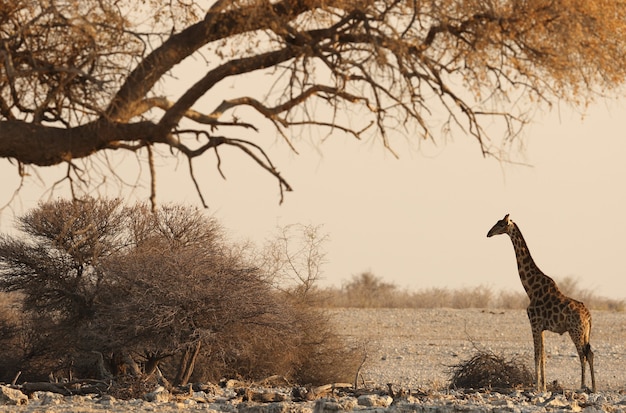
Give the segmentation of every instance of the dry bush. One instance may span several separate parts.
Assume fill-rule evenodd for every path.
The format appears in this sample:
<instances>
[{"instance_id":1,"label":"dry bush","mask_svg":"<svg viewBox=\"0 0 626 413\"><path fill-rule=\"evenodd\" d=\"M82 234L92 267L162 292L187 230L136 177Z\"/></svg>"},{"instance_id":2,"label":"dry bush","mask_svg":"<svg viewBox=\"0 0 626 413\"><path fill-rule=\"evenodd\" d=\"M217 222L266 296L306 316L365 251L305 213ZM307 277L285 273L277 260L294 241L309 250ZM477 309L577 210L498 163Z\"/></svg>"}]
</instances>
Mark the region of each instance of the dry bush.
<instances>
[{"instance_id":1,"label":"dry bush","mask_svg":"<svg viewBox=\"0 0 626 413\"><path fill-rule=\"evenodd\" d=\"M476 389L490 389L494 388L503 389L525 387L529 387L533 385L533 375L527 367L517 359L513 359L507 360L502 357L491 352L479 351L468 360L452 367L452 375L449 386L451 388Z\"/></svg>"},{"instance_id":2,"label":"dry bush","mask_svg":"<svg viewBox=\"0 0 626 413\"><path fill-rule=\"evenodd\" d=\"M529 301L528 297L524 291L500 291L497 296L493 304L493 308L504 309L524 309L528 307Z\"/></svg>"},{"instance_id":3,"label":"dry bush","mask_svg":"<svg viewBox=\"0 0 626 413\"><path fill-rule=\"evenodd\" d=\"M352 382L358 369L363 354L348 345L337 333L328 315L322 310L302 304L292 303L287 300L284 316L289 318L285 323L285 329L275 330L271 326L253 325L234 327L217 335L203 346L205 350L199 355L191 382L216 382L223 378L233 378L249 381L258 381L277 374L292 383L318 385L336 382ZM176 368L176 358L163 364L163 372L166 373Z\"/></svg>"},{"instance_id":4,"label":"dry bush","mask_svg":"<svg viewBox=\"0 0 626 413\"><path fill-rule=\"evenodd\" d=\"M351 280L339 289L327 288L324 294L327 298L320 302L329 307L383 308L486 308L491 307L494 300L494 295L491 289L483 286L459 289L435 288L424 289L413 292L398 288L395 284L386 282L380 277L376 276L370 272L366 272L353 276Z\"/></svg>"},{"instance_id":5,"label":"dry bush","mask_svg":"<svg viewBox=\"0 0 626 413\"><path fill-rule=\"evenodd\" d=\"M19 346L19 332L22 321L22 307L21 303L22 297L19 293L8 293L0 292L0 340L4 341L7 340L11 343L10 346Z\"/></svg>"},{"instance_id":6,"label":"dry bush","mask_svg":"<svg viewBox=\"0 0 626 413\"><path fill-rule=\"evenodd\" d=\"M236 323L212 336L205 339L201 353L198 358L191 381L196 382L216 382L223 378L234 378L242 380L255 381L274 375L280 375L292 381L297 361L295 355L295 347L297 343L298 332L290 313L291 309L285 305L282 324L254 324Z\"/></svg>"},{"instance_id":7,"label":"dry bush","mask_svg":"<svg viewBox=\"0 0 626 413\"><path fill-rule=\"evenodd\" d=\"M381 278L367 272L357 276L353 276L351 281L340 288L327 288L321 292L323 297L319 302L321 306L340 308L454 308L458 309L469 308L518 309L526 309L529 302L528 297L522 289L511 291L500 291L495 294L491 288L482 286L453 289L436 287L410 291L398 288L395 284L386 282ZM591 290L579 288L577 279L569 277L556 281L559 287L565 294L585 303L591 310L622 311L626 310L626 301L597 296Z\"/></svg>"},{"instance_id":8,"label":"dry bush","mask_svg":"<svg viewBox=\"0 0 626 413\"><path fill-rule=\"evenodd\" d=\"M36 381L47 380L50 374L56 375L60 370L67 370L67 354L57 354L59 357L50 357L50 347L56 345L58 336L53 332L42 329L40 325L42 318L30 311L24 309L24 295L18 292L0 292L0 382L9 383L17 378L21 381Z\"/></svg>"},{"instance_id":9,"label":"dry bush","mask_svg":"<svg viewBox=\"0 0 626 413\"><path fill-rule=\"evenodd\" d=\"M395 307L397 298L402 293L397 290L397 286L392 283L384 282L382 278L374 275L373 273L367 271L360 274L352 276L351 280L343 285L341 289L341 296L345 305L349 307L368 308L386 308Z\"/></svg>"},{"instance_id":10,"label":"dry bush","mask_svg":"<svg viewBox=\"0 0 626 413\"><path fill-rule=\"evenodd\" d=\"M614 299L603 297L593 296L590 300L585 303L590 309L598 310L620 312L626 311L626 301L623 299Z\"/></svg>"},{"instance_id":11,"label":"dry bush","mask_svg":"<svg viewBox=\"0 0 626 413\"><path fill-rule=\"evenodd\" d=\"M136 399L142 399L145 394L153 391L159 384L154 376L148 377L134 377L129 375L117 378L116 380L112 382L110 387L106 393L117 399L123 400Z\"/></svg>"},{"instance_id":12,"label":"dry bush","mask_svg":"<svg viewBox=\"0 0 626 413\"><path fill-rule=\"evenodd\" d=\"M451 307L456 309L471 308L487 308L491 305L493 294L490 288L482 286L478 286L476 287L453 290L451 300Z\"/></svg>"},{"instance_id":13,"label":"dry bush","mask_svg":"<svg viewBox=\"0 0 626 413\"><path fill-rule=\"evenodd\" d=\"M21 219L25 241L7 236L0 238L0 288L23 293L19 304L28 304L19 317L27 321L18 327L14 315L0 309L0 326L4 331L1 354L5 374L11 376L19 369L40 380L51 372L67 378L72 374L98 378L107 373L95 367L94 354L101 354L108 372L118 377L128 373L151 376L160 365L165 376L173 385L186 384L191 378L219 380L224 376L255 380L278 374L303 385L345 380L345 372L355 373L357 362L331 328L330 322L318 311L300 300L309 294L292 294L290 289L279 291L258 265L251 261L243 249L228 242L217 222L194 208L172 205L160 206L154 214L147 205L123 206L121 202L91 199L84 201L59 201L41 205ZM303 273L299 280L308 283L306 291L313 291L317 273ZM8 354L13 347L22 349L12 360ZM22 340L9 346L11 337Z\"/></svg>"},{"instance_id":14,"label":"dry bush","mask_svg":"<svg viewBox=\"0 0 626 413\"><path fill-rule=\"evenodd\" d=\"M207 344L206 349L200 356L192 378L194 382L216 382L223 378L234 378L250 381L258 381L277 374L292 383L318 385L336 382L352 382L356 373L363 354L349 347L343 339L337 334L328 317L323 311L303 305L295 305L288 310L291 317L290 326L282 331L272 330L262 326L247 328L235 328L228 333L224 332L217 336L215 341Z\"/></svg>"},{"instance_id":15,"label":"dry bush","mask_svg":"<svg viewBox=\"0 0 626 413\"><path fill-rule=\"evenodd\" d=\"M336 328L332 323L329 315L322 310L300 304L295 306L297 313L297 322L301 335L296 349L297 367L294 378L298 383L318 385L336 382L352 382L355 376L364 355L360 350L349 346L337 333Z\"/></svg>"},{"instance_id":16,"label":"dry bush","mask_svg":"<svg viewBox=\"0 0 626 413\"><path fill-rule=\"evenodd\" d=\"M412 298L412 308L436 308L449 307L451 302L452 290L441 288L434 287L436 288L423 289L411 294Z\"/></svg>"},{"instance_id":17,"label":"dry bush","mask_svg":"<svg viewBox=\"0 0 626 413\"><path fill-rule=\"evenodd\" d=\"M22 329L24 322L21 307L21 295L17 293L6 293L0 292L0 346L3 350L0 360L0 382L10 382L13 378L18 369L19 362L24 352Z\"/></svg>"},{"instance_id":18,"label":"dry bush","mask_svg":"<svg viewBox=\"0 0 626 413\"><path fill-rule=\"evenodd\" d=\"M612 311L624 311L626 308L626 304L625 300L612 299L604 297L597 296L592 290L579 287L579 279L571 276L569 276L562 279L557 280L557 284L563 293L577 300L585 303L590 309Z\"/></svg>"}]
</instances>

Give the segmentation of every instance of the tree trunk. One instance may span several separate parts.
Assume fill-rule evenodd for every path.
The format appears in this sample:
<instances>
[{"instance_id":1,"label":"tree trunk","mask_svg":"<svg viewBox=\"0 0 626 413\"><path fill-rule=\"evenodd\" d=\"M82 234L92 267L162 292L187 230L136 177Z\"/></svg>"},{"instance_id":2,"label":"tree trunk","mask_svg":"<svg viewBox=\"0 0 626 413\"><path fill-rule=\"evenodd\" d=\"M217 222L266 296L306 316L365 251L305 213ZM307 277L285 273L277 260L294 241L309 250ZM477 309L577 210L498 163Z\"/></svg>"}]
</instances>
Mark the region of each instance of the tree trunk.
<instances>
[{"instance_id":1,"label":"tree trunk","mask_svg":"<svg viewBox=\"0 0 626 413\"><path fill-rule=\"evenodd\" d=\"M128 369L127 372L128 372L133 376L138 377L142 376L142 374L141 370L137 364L132 358L128 352L124 352L123 354L123 358L124 362Z\"/></svg>"},{"instance_id":2,"label":"tree trunk","mask_svg":"<svg viewBox=\"0 0 626 413\"><path fill-rule=\"evenodd\" d=\"M188 345L183 354L180 362L178 371L175 380L175 385L183 386L187 384L193 372L195 365L196 360L200 350L201 345L201 341L197 341L195 345Z\"/></svg>"},{"instance_id":3,"label":"tree trunk","mask_svg":"<svg viewBox=\"0 0 626 413\"><path fill-rule=\"evenodd\" d=\"M92 351L92 353L96 354L97 358L96 363L97 375L98 379L104 380L107 379L111 379L114 377L113 376L110 371L106 368L104 360L104 357L102 353L97 351Z\"/></svg>"}]
</instances>

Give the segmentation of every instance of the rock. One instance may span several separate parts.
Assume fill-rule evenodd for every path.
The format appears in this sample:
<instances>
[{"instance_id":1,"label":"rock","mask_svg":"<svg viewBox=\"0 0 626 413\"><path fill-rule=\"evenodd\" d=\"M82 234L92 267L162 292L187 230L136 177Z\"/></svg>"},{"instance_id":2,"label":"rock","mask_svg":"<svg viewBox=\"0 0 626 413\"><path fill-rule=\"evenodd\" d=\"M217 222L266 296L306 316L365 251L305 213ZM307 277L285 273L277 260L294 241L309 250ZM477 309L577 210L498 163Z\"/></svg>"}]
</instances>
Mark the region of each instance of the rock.
<instances>
[{"instance_id":1,"label":"rock","mask_svg":"<svg viewBox=\"0 0 626 413\"><path fill-rule=\"evenodd\" d=\"M289 396L288 395L278 391L269 391L265 390L257 391L249 388L245 388L243 400L246 401L251 401L263 403L279 402L288 400Z\"/></svg>"},{"instance_id":2,"label":"rock","mask_svg":"<svg viewBox=\"0 0 626 413\"><path fill-rule=\"evenodd\" d=\"M63 403L65 397L61 394L47 391L39 391L32 393L31 397L33 401L40 405L57 405Z\"/></svg>"},{"instance_id":3,"label":"rock","mask_svg":"<svg viewBox=\"0 0 626 413\"><path fill-rule=\"evenodd\" d=\"M366 395L362 395L357 398L358 405L369 407L388 407L394 400L389 396L382 396L375 394L370 394Z\"/></svg>"},{"instance_id":4,"label":"rock","mask_svg":"<svg viewBox=\"0 0 626 413\"><path fill-rule=\"evenodd\" d=\"M593 406L586 406L582 411L582 413L602 413L606 411L601 408L600 408Z\"/></svg>"},{"instance_id":5,"label":"rock","mask_svg":"<svg viewBox=\"0 0 626 413\"><path fill-rule=\"evenodd\" d=\"M317 400L313 409L313 413L336 413L336 412L353 410L358 404L357 399L348 397L343 397L345 398L338 399L322 398Z\"/></svg>"},{"instance_id":6,"label":"rock","mask_svg":"<svg viewBox=\"0 0 626 413\"><path fill-rule=\"evenodd\" d=\"M28 404L28 397L19 390L11 388L6 386L0 385L0 404L7 405L24 405Z\"/></svg>"},{"instance_id":7,"label":"rock","mask_svg":"<svg viewBox=\"0 0 626 413\"><path fill-rule=\"evenodd\" d=\"M159 386L152 392L148 393L144 395L144 399L149 402L168 402L170 399L170 394L163 386Z\"/></svg>"},{"instance_id":8,"label":"rock","mask_svg":"<svg viewBox=\"0 0 626 413\"><path fill-rule=\"evenodd\" d=\"M241 413L286 413L294 411L293 406L298 406L290 403L282 402L278 402L274 403L266 403L262 404L246 403L242 403L239 405L238 412Z\"/></svg>"},{"instance_id":9,"label":"rock","mask_svg":"<svg viewBox=\"0 0 626 413\"><path fill-rule=\"evenodd\" d=\"M102 395L97 402L104 405L112 405L116 403L116 398L110 395Z\"/></svg>"},{"instance_id":10,"label":"rock","mask_svg":"<svg viewBox=\"0 0 626 413\"><path fill-rule=\"evenodd\" d=\"M422 404L418 399L410 396L405 399L400 399L390 406L388 410L389 413L412 413L417 412L424 411Z\"/></svg>"}]
</instances>

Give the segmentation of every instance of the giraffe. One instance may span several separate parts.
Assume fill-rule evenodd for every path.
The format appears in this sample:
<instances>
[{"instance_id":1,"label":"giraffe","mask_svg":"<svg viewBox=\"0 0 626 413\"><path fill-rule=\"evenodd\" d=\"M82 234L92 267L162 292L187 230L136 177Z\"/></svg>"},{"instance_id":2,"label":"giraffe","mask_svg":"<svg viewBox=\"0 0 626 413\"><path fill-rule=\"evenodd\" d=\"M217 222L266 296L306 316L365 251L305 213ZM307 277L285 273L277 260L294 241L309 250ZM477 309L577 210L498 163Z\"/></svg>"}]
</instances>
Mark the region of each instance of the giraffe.
<instances>
[{"instance_id":1,"label":"giraffe","mask_svg":"<svg viewBox=\"0 0 626 413\"><path fill-rule=\"evenodd\" d=\"M519 275L523 286L530 300L527 312L531 326L534 346L535 374L537 391L546 391L544 339L544 331L550 331L562 334L568 332L575 346L580 360L581 370L581 388L585 390L585 377L586 361L589 365L592 384L592 392L596 391L593 363L594 354L589 343L591 324L591 316L589 311L583 303L566 296L559 289L553 279L543 273L534 262L519 227L511 220L508 213L503 219L498 221L487 233L487 237L502 234L508 234L513 244L516 257Z\"/></svg>"}]
</instances>

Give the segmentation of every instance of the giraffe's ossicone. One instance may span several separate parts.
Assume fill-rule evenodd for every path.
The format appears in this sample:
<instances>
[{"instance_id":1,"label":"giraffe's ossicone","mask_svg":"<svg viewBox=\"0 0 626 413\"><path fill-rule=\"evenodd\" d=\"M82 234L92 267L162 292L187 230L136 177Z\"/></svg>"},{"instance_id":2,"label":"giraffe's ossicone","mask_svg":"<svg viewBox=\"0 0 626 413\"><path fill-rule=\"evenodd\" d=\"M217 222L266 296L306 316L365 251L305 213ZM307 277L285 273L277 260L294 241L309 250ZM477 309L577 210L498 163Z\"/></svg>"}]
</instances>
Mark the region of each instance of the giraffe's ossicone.
<instances>
[{"instance_id":1,"label":"giraffe's ossicone","mask_svg":"<svg viewBox=\"0 0 626 413\"><path fill-rule=\"evenodd\" d=\"M583 303L566 296L559 289L553 279L543 273L534 262L519 228L507 215L499 221L488 231L487 237L502 234L508 234L513 244L516 257L519 275L523 286L530 300L527 312L531 326L534 346L536 384L538 391L546 391L544 336L544 330L563 334L567 331L575 345L580 360L581 370L581 388L585 389L585 376L586 364L589 363L592 385L592 391L596 392L595 376L593 364L594 354L589 343L591 327L591 314Z\"/></svg>"}]
</instances>

